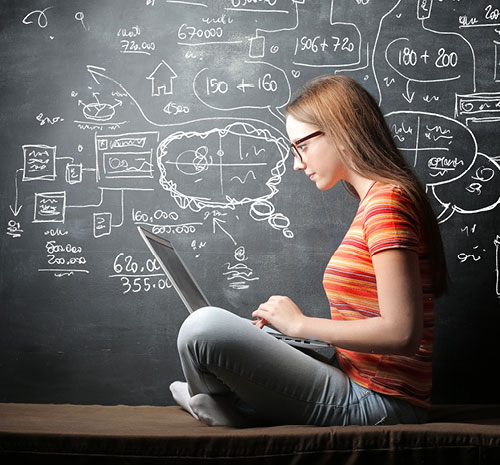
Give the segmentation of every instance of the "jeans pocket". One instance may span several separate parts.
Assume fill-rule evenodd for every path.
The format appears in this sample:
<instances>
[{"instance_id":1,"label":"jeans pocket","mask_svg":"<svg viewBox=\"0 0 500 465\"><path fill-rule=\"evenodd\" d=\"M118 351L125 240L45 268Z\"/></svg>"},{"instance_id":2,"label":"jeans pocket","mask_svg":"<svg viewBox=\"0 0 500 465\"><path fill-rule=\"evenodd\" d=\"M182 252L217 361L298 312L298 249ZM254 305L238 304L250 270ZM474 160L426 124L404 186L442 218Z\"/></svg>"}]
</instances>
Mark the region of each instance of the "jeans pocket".
<instances>
[{"instance_id":1,"label":"jeans pocket","mask_svg":"<svg viewBox=\"0 0 500 465\"><path fill-rule=\"evenodd\" d=\"M390 424L416 424L425 423L427 419L427 410L422 408L416 407L405 400L389 396L383 396L390 418Z\"/></svg>"}]
</instances>

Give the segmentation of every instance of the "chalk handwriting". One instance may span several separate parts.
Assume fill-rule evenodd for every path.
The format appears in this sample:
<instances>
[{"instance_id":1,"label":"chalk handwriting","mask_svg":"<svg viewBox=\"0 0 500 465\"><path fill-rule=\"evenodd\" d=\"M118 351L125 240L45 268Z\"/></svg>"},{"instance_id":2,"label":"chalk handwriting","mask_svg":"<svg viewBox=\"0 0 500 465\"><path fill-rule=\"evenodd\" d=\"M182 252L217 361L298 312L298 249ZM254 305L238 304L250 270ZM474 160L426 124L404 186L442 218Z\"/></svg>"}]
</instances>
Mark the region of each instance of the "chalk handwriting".
<instances>
[{"instance_id":1,"label":"chalk handwriting","mask_svg":"<svg viewBox=\"0 0 500 465\"><path fill-rule=\"evenodd\" d=\"M500 202L500 159L497 146L487 143L485 133L496 133L500 120L500 8L492 1L473 2L418 0L414 8L401 1L310 2L281 0L163 0L145 0L129 16L125 10L108 21L95 22L95 11L82 7L62 8L56 0L43 9L23 10L16 23L28 38L49 32L57 40L61 24L70 25L68 38L93 44L105 37L109 46L73 59L71 81L49 106L36 94L34 85L25 91L35 105L29 116L37 131L29 129L11 159L17 161L6 189L7 213L3 233L18 244L31 234L43 236L39 271L58 278L82 280L97 269L93 245L109 243L108 278L120 282L122 293L130 295L172 288L155 261L135 251L125 252L121 241L141 224L156 233L174 237L203 267L212 262L214 251L223 251L211 268L233 293L263 284L262 267L249 243L264 232L285 242L294 242L301 220L283 201L282 183L292 167L285 127L285 109L295 91L312 76L328 73L348 74L364 83L384 110L393 141L417 174L437 210L438 221L445 227L467 216L460 229L462 239L478 241L452 253L462 267L491 260L492 250L481 247L478 215L497 215ZM41 89L47 76L44 69L59 49L55 39L49 49L33 49L34 54L42 53L38 78ZM481 71L481 89L477 84L476 72ZM499 237L494 242L497 261ZM439 22L444 10L448 21ZM155 19L162 17L161 29ZM135 246L142 246L137 235ZM478 31L486 35L480 41Z\"/></svg>"}]
</instances>

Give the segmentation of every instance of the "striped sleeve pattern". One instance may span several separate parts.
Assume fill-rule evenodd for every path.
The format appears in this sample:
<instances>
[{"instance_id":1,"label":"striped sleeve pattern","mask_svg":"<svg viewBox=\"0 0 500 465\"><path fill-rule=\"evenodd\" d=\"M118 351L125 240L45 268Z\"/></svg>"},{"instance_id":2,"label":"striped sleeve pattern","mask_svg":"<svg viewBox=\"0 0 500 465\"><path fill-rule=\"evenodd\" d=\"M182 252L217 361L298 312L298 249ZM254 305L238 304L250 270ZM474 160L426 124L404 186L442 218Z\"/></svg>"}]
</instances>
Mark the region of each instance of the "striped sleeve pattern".
<instances>
[{"instance_id":1,"label":"striped sleeve pattern","mask_svg":"<svg viewBox=\"0 0 500 465\"><path fill-rule=\"evenodd\" d=\"M430 393L432 377L432 352L434 337L434 302L432 292L432 280L426 248L420 233L418 217L411 202L400 187L376 182L360 204L358 211L344 239L328 264L325 271L323 284L330 304L332 320L353 320L380 316L375 275L372 262L372 255L391 248L403 248L416 251L419 256L420 269L424 296L424 334L418 351L412 357L360 353L337 348L337 357L345 373L357 383L374 391L402 398L415 405L428 407L430 403Z\"/></svg>"}]
</instances>

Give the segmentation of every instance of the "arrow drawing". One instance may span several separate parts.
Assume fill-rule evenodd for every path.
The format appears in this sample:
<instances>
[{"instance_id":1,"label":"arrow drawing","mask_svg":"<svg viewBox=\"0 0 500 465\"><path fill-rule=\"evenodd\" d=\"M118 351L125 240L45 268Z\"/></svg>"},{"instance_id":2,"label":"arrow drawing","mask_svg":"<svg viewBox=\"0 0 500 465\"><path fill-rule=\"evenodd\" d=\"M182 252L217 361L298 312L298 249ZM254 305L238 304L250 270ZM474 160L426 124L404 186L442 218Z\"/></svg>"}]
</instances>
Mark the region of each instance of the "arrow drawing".
<instances>
[{"instance_id":1,"label":"arrow drawing","mask_svg":"<svg viewBox=\"0 0 500 465\"><path fill-rule=\"evenodd\" d=\"M406 87L406 94L404 93L402 94L405 99L408 103L412 103L415 93L416 92L411 92L410 94L409 87L410 80L407 80Z\"/></svg>"},{"instance_id":2,"label":"arrow drawing","mask_svg":"<svg viewBox=\"0 0 500 465\"><path fill-rule=\"evenodd\" d=\"M17 174L19 171L23 171L22 169L18 169L16 172L15 181L15 205L13 209L11 204L9 207L14 216L17 217L20 212L22 208L22 205L18 206L18 183Z\"/></svg>"},{"instance_id":3,"label":"arrow drawing","mask_svg":"<svg viewBox=\"0 0 500 465\"><path fill-rule=\"evenodd\" d=\"M237 244L233 237L222 227L222 223L226 223L225 221L215 218L213 218L213 232L215 233L216 226L218 226L232 241L235 246L237 245Z\"/></svg>"}]
</instances>

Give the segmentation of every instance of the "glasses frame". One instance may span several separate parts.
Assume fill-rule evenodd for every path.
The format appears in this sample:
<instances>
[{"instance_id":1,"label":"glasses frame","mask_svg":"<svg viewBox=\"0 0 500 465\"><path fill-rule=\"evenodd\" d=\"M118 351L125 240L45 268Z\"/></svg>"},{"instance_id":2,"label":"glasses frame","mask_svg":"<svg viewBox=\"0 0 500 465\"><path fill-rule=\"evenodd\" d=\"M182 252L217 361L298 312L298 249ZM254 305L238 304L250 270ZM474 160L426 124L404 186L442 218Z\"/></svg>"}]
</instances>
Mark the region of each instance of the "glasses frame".
<instances>
[{"instance_id":1,"label":"glasses frame","mask_svg":"<svg viewBox=\"0 0 500 465\"><path fill-rule=\"evenodd\" d=\"M298 146L304 142L311 139L325 134L325 132L320 130L318 130L304 137L299 139L296 141L291 143L290 148L291 151L295 158L298 158L302 163L302 156L301 154Z\"/></svg>"}]
</instances>

